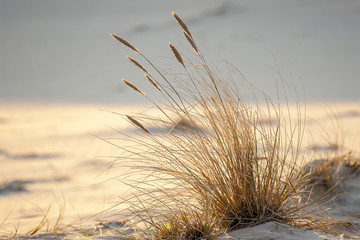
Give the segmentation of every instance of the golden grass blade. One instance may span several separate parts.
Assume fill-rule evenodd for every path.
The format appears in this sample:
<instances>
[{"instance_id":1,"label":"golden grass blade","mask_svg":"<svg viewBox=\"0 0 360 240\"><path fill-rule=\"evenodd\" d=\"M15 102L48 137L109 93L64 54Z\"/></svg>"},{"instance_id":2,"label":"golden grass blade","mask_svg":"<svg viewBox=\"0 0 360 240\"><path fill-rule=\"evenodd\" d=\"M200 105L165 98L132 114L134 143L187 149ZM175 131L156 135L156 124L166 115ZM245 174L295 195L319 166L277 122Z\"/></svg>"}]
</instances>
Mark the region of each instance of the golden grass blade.
<instances>
[{"instance_id":1,"label":"golden grass blade","mask_svg":"<svg viewBox=\"0 0 360 240\"><path fill-rule=\"evenodd\" d=\"M137 53L140 54L140 53L134 46L124 39L112 33L110 35L120 42L124 45L126 46Z\"/></svg>"},{"instance_id":2,"label":"golden grass blade","mask_svg":"<svg viewBox=\"0 0 360 240\"><path fill-rule=\"evenodd\" d=\"M149 81L151 85L155 88L161 93L162 93L162 90L161 89L156 83L149 75L145 74L145 78Z\"/></svg>"},{"instance_id":3,"label":"golden grass blade","mask_svg":"<svg viewBox=\"0 0 360 240\"><path fill-rule=\"evenodd\" d=\"M147 95L143 92L133 84L124 79L122 79L122 82L129 87L142 95L146 96Z\"/></svg>"},{"instance_id":4,"label":"golden grass blade","mask_svg":"<svg viewBox=\"0 0 360 240\"><path fill-rule=\"evenodd\" d=\"M175 19L184 31L188 34L191 39L193 38L190 31L189 30L187 26L181 18L174 12L172 12L172 14Z\"/></svg>"},{"instance_id":5,"label":"golden grass blade","mask_svg":"<svg viewBox=\"0 0 360 240\"><path fill-rule=\"evenodd\" d=\"M40 231L44 224L45 224L45 220L42 220L40 224L39 224L31 230L29 232L28 231L26 235L30 236L35 234L39 231Z\"/></svg>"},{"instance_id":6,"label":"golden grass blade","mask_svg":"<svg viewBox=\"0 0 360 240\"><path fill-rule=\"evenodd\" d=\"M169 42L169 46L174 56L180 64L182 64L185 68L183 60L180 54L174 46L170 43Z\"/></svg>"},{"instance_id":7,"label":"golden grass blade","mask_svg":"<svg viewBox=\"0 0 360 240\"><path fill-rule=\"evenodd\" d=\"M197 55L198 54L199 54L198 50L196 46L196 45L191 37L187 32L183 30L183 33L185 37Z\"/></svg>"},{"instance_id":8,"label":"golden grass blade","mask_svg":"<svg viewBox=\"0 0 360 240\"><path fill-rule=\"evenodd\" d=\"M127 118L135 125L139 128L146 133L150 134L150 132L140 123L136 120L130 116L126 115Z\"/></svg>"},{"instance_id":9,"label":"golden grass blade","mask_svg":"<svg viewBox=\"0 0 360 240\"><path fill-rule=\"evenodd\" d=\"M149 74L147 70L138 62L134 59L128 56L127 55L127 59L133 63L133 64L146 73Z\"/></svg>"},{"instance_id":10,"label":"golden grass blade","mask_svg":"<svg viewBox=\"0 0 360 240\"><path fill-rule=\"evenodd\" d=\"M47 216L50 210L50 206L47 211L45 212L47 213L44 213L43 217L40 223L31 230L30 231L25 234L29 236L30 236L35 234L40 231L45 224L47 222L48 222Z\"/></svg>"}]
</instances>

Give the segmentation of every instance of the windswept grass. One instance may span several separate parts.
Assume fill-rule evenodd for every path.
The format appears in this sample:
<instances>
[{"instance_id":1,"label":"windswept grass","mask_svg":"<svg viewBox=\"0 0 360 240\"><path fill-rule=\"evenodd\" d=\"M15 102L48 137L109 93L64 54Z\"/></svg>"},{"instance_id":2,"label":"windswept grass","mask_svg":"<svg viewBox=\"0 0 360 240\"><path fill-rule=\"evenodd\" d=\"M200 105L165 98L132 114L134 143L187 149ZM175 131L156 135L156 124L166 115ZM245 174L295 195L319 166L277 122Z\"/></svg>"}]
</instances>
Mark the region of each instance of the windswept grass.
<instances>
[{"instance_id":1,"label":"windswept grass","mask_svg":"<svg viewBox=\"0 0 360 240\"><path fill-rule=\"evenodd\" d=\"M181 74L163 73L139 50L122 38L111 34L118 41L133 51L152 67L152 71L146 69L146 79L163 95L164 103L155 102L133 84L124 83L133 90L139 92L152 102L162 116L156 117L146 115L130 116L126 115L130 123L143 131L143 135L135 136L128 136L129 146L118 146L125 152L117 162L120 166L129 169L128 174L122 177L123 181L134 188L134 196L124 199L123 204L127 204L140 230L132 237L147 239L210 239L223 231L247 227L272 221L284 223L297 227L330 232L330 223L306 211L306 207L314 202L307 200L304 193L309 177L301 171L304 161L304 156L301 152L302 140L304 132L304 113L299 103L295 103L296 114L291 114L284 87L285 107L280 104L281 100L274 101L250 84L235 67L226 62L226 77L209 64L205 59L188 28L178 15L172 14L179 24L187 41L196 53L198 62L184 61L180 51L170 43L169 48L183 71ZM168 134L161 134L151 131L153 126L168 127ZM145 69L139 61L128 57L130 61L143 71ZM186 119L186 128L177 128L180 119Z\"/></svg>"}]
</instances>

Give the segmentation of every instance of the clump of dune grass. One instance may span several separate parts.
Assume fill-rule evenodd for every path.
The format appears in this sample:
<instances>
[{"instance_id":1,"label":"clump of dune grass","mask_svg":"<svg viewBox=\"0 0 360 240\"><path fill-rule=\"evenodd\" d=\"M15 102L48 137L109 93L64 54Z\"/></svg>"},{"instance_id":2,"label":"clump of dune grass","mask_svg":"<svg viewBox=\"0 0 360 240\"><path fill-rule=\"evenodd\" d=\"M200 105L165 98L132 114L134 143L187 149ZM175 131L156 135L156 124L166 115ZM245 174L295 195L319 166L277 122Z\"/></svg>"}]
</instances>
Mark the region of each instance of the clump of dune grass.
<instances>
[{"instance_id":1,"label":"clump of dune grass","mask_svg":"<svg viewBox=\"0 0 360 240\"><path fill-rule=\"evenodd\" d=\"M306 165L304 169L309 175L309 182L308 187L316 189L318 193L325 192L329 193L328 197L340 196L345 191L343 182L352 177L357 177L360 173L360 159L358 155L353 153L352 151L346 150L345 146L344 127L341 118L334 110L328 109L327 112L328 118L331 124L330 127L325 128L322 124L318 124L323 133L322 136L329 147L320 147L320 149L327 150L329 152L322 153L316 152L317 159ZM317 150L318 146L314 146L314 150Z\"/></svg>"},{"instance_id":2,"label":"clump of dune grass","mask_svg":"<svg viewBox=\"0 0 360 240\"><path fill-rule=\"evenodd\" d=\"M325 158L319 159L311 163L307 166L309 174L309 187L319 187L323 188L323 191L333 193L330 195L339 195L344 191L343 186L343 181L352 177L360 175L360 159L353 155L352 152L343 153L335 152L328 154Z\"/></svg>"},{"instance_id":3,"label":"clump of dune grass","mask_svg":"<svg viewBox=\"0 0 360 240\"><path fill-rule=\"evenodd\" d=\"M280 105L280 99L274 101L250 84L237 69L230 64L225 62L226 77L206 61L188 28L178 15L172 14L179 24L186 40L198 58L197 62L184 61L181 53L173 44L169 44L170 50L183 72L179 74L162 72L139 50L122 37L112 34L114 38L137 54L152 70L145 69L140 61L128 57L129 61L145 73L146 80L162 95L164 101L159 103L152 100L142 90L126 81L126 85L153 103L159 117L141 114L134 116L125 115L131 124L142 130L143 134L127 136L128 146L119 146L124 152L117 162L121 167L130 169L120 180L133 187L134 195L123 199L139 230L133 238L154 239L212 239L218 234L224 231L252 226L272 221L279 222L307 229L317 229L325 232L340 233L329 227L333 223L316 217L314 212L308 214L306 207L315 202L304 200L308 175L301 170L304 160L301 150L304 127L303 113L299 103L294 104L296 111L295 116L290 114L286 93L284 94L285 106ZM179 119L186 119L187 126L186 131L174 131L175 127L167 126L178 126ZM164 135L151 130L155 126L167 127L169 131Z\"/></svg>"}]
</instances>

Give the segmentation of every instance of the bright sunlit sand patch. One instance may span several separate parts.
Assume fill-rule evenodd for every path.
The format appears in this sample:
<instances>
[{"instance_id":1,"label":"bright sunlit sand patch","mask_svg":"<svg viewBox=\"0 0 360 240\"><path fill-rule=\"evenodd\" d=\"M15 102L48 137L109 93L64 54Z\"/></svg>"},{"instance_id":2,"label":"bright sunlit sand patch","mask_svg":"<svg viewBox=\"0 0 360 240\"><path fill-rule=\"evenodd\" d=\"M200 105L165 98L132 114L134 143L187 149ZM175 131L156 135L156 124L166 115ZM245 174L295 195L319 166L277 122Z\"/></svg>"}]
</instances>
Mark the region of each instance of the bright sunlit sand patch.
<instances>
[{"instance_id":1,"label":"bright sunlit sand patch","mask_svg":"<svg viewBox=\"0 0 360 240\"><path fill-rule=\"evenodd\" d=\"M59 208L65 212L62 222L67 224L92 223L86 219L101 219L101 212L113 205L117 198L123 194L125 190L120 182L110 179L122 173L121 169L113 168L110 172L106 171L119 153L116 147L101 139L117 137L115 129L123 131L132 127L121 116L105 111L103 107L92 105L12 105L1 106L0 116L2 120L0 124L0 160L3 167L0 168L0 221L6 219L0 228L5 233L13 232L17 226L20 233L28 231L39 223L44 213L51 207L47 216L50 226L55 223L59 213ZM107 111L131 112L134 108L126 107L106 106ZM113 141L119 144L125 141L117 139Z\"/></svg>"}]
</instances>

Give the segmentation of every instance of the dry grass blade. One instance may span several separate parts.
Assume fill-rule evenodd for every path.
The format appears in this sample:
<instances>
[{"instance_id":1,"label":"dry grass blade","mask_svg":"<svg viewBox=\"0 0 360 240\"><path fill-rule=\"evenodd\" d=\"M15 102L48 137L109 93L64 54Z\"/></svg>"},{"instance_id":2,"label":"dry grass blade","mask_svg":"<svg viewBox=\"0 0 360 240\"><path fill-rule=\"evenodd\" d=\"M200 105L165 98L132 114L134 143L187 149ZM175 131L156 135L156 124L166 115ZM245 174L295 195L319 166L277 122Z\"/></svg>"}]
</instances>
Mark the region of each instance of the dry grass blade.
<instances>
[{"instance_id":1,"label":"dry grass blade","mask_svg":"<svg viewBox=\"0 0 360 240\"><path fill-rule=\"evenodd\" d=\"M44 224L45 224L46 220L44 217L41 222L35 227L26 234L26 235L30 236L35 234L39 231L40 231Z\"/></svg>"},{"instance_id":2,"label":"dry grass blade","mask_svg":"<svg viewBox=\"0 0 360 240\"><path fill-rule=\"evenodd\" d=\"M130 116L126 115L127 118L135 125L139 128L146 133L150 134L150 132L140 123L136 120Z\"/></svg>"},{"instance_id":3,"label":"dry grass blade","mask_svg":"<svg viewBox=\"0 0 360 240\"><path fill-rule=\"evenodd\" d=\"M40 231L45 224L47 222L48 222L47 216L50 210L50 206L47 211L44 215L40 223L31 230L29 232L28 231L26 235L30 236L35 234Z\"/></svg>"},{"instance_id":4,"label":"dry grass blade","mask_svg":"<svg viewBox=\"0 0 360 240\"><path fill-rule=\"evenodd\" d=\"M149 75L145 74L145 78L149 81L151 85L161 93L162 93L162 91L160 87L156 83Z\"/></svg>"},{"instance_id":5,"label":"dry grass blade","mask_svg":"<svg viewBox=\"0 0 360 240\"><path fill-rule=\"evenodd\" d=\"M145 96L147 95L133 84L124 79L122 79L122 82L132 89L144 96Z\"/></svg>"},{"instance_id":6,"label":"dry grass blade","mask_svg":"<svg viewBox=\"0 0 360 240\"><path fill-rule=\"evenodd\" d=\"M138 62L134 59L128 56L127 55L127 59L133 63L133 64L146 73L149 74L147 70Z\"/></svg>"},{"instance_id":7,"label":"dry grass blade","mask_svg":"<svg viewBox=\"0 0 360 240\"><path fill-rule=\"evenodd\" d=\"M185 68L183 60L180 54L174 46L170 43L169 42L169 46L174 56L180 64L182 64Z\"/></svg>"},{"instance_id":8,"label":"dry grass blade","mask_svg":"<svg viewBox=\"0 0 360 240\"><path fill-rule=\"evenodd\" d=\"M187 32L183 30L183 33L185 37L197 55L198 54L199 54L197 47L195 43L191 37Z\"/></svg>"},{"instance_id":9,"label":"dry grass blade","mask_svg":"<svg viewBox=\"0 0 360 240\"><path fill-rule=\"evenodd\" d=\"M172 14L175 19L184 31L188 34L191 39L192 39L192 37L191 33L188 28L187 26L179 16L174 12L172 12Z\"/></svg>"},{"instance_id":10,"label":"dry grass blade","mask_svg":"<svg viewBox=\"0 0 360 240\"><path fill-rule=\"evenodd\" d=\"M126 46L137 53L140 54L140 53L134 46L124 39L112 33L110 35L120 42L124 45Z\"/></svg>"}]
</instances>

